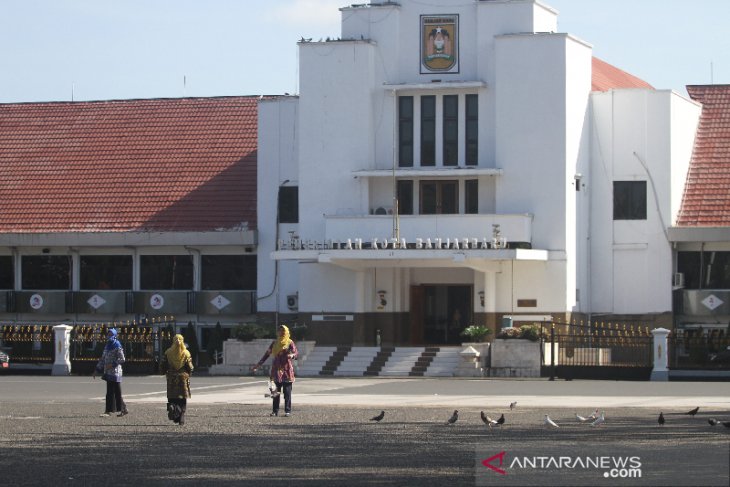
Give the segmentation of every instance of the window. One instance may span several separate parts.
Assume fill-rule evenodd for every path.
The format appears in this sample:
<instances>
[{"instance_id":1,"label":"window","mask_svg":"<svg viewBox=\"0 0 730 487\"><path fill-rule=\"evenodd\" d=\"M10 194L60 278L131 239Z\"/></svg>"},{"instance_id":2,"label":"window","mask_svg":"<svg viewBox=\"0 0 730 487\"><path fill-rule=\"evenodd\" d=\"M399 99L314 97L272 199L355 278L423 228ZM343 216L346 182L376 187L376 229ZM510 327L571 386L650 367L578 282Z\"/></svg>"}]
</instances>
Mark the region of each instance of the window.
<instances>
[{"instance_id":1,"label":"window","mask_svg":"<svg viewBox=\"0 0 730 487\"><path fill-rule=\"evenodd\" d=\"M14 289L14 275L13 256L0 256L0 289L6 289L10 290Z\"/></svg>"},{"instance_id":2,"label":"window","mask_svg":"<svg viewBox=\"0 0 730 487\"><path fill-rule=\"evenodd\" d=\"M613 203L614 207L614 220L645 220L647 215L646 194L646 181L614 181L614 199Z\"/></svg>"},{"instance_id":3,"label":"window","mask_svg":"<svg viewBox=\"0 0 730 487\"><path fill-rule=\"evenodd\" d=\"M404 167L413 167L414 131L414 121L413 117L414 101L412 96L403 96L398 98L398 112L399 124L398 128L399 146L399 166Z\"/></svg>"},{"instance_id":4,"label":"window","mask_svg":"<svg viewBox=\"0 0 730 487\"><path fill-rule=\"evenodd\" d=\"M457 214L459 209L458 200L458 183L455 181L421 181L420 186L420 214Z\"/></svg>"},{"instance_id":5,"label":"window","mask_svg":"<svg viewBox=\"0 0 730 487\"><path fill-rule=\"evenodd\" d=\"M443 166L456 166L458 163L458 95L445 95L443 98Z\"/></svg>"},{"instance_id":6,"label":"window","mask_svg":"<svg viewBox=\"0 0 730 487\"><path fill-rule=\"evenodd\" d=\"M193 260L191 255L142 255L140 258L140 288L144 290L192 290L193 286Z\"/></svg>"},{"instance_id":7,"label":"window","mask_svg":"<svg viewBox=\"0 0 730 487\"><path fill-rule=\"evenodd\" d=\"M82 255L80 258L80 288L86 290L103 290L107 289L116 290L128 290L132 289L132 255L110 255L100 256Z\"/></svg>"},{"instance_id":8,"label":"window","mask_svg":"<svg viewBox=\"0 0 730 487\"><path fill-rule=\"evenodd\" d=\"M69 290L71 287L71 256L60 256L40 255L38 256L22 256L21 261L22 289L35 290Z\"/></svg>"},{"instance_id":9,"label":"window","mask_svg":"<svg viewBox=\"0 0 730 487\"><path fill-rule=\"evenodd\" d=\"M684 274L685 289L730 289L730 252L726 251L680 251L677 255L677 271Z\"/></svg>"},{"instance_id":10,"label":"window","mask_svg":"<svg viewBox=\"0 0 730 487\"><path fill-rule=\"evenodd\" d=\"M465 180L465 214L478 214L478 180Z\"/></svg>"},{"instance_id":11,"label":"window","mask_svg":"<svg viewBox=\"0 0 730 487\"><path fill-rule=\"evenodd\" d=\"M254 255L203 255L201 258L201 289L206 290L256 290L257 276L257 257Z\"/></svg>"},{"instance_id":12,"label":"window","mask_svg":"<svg viewBox=\"0 0 730 487\"><path fill-rule=\"evenodd\" d=\"M399 180L397 183L397 191L398 213L402 215L413 215L413 180Z\"/></svg>"},{"instance_id":13,"label":"window","mask_svg":"<svg viewBox=\"0 0 730 487\"><path fill-rule=\"evenodd\" d=\"M283 186L279 188L278 203L279 223L299 223L298 210L298 186Z\"/></svg>"},{"instance_id":14,"label":"window","mask_svg":"<svg viewBox=\"0 0 730 487\"><path fill-rule=\"evenodd\" d=\"M465 96L465 165L478 165L478 95L473 94Z\"/></svg>"},{"instance_id":15,"label":"window","mask_svg":"<svg viewBox=\"0 0 730 487\"><path fill-rule=\"evenodd\" d=\"M435 166L436 123L436 96L421 96L421 153L420 166Z\"/></svg>"}]
</instances>

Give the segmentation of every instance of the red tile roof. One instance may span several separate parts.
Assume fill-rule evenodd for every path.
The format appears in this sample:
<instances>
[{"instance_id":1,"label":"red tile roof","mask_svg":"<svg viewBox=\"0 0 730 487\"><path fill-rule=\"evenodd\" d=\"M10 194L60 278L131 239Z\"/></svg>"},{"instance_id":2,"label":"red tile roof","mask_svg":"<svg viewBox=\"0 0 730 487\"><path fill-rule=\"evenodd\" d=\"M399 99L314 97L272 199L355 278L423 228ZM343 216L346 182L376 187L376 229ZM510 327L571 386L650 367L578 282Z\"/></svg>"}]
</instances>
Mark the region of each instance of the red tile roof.
<instances>
[{"instance_id":1,"label":"red tile roof","mask_svg":"<svg viewBox=\"0 0 730 487\"><path fill-rule=\"evenodd\" d=\"M0 233L168 231L210 231L220 229L256 229L257 97L220 97L78 102L0 104Z\"/></svg>"},{"instance_id":2,"label":"red tile roof","mask_svg":"<svg viewBox=\"0 0 730 487\"><path fill-rule=\"evenodd\" d=\"M680 210L677 221L677 226L730 226L730 85L691 85L686 87L689 97L702 104L702 111Z\"/></svg>"},{"instance_id":3,"label":"red tile roof","mask_svg":"<svg viewBox=\"0 0 730 487\"><path fill-rule=\"evenodd\" d=\"M592 57L592 91L607 91L611 89L628 88L646 88L653 89L653 87L648 83L622 70L595 57Z\"/></svg>"}]
</instances>

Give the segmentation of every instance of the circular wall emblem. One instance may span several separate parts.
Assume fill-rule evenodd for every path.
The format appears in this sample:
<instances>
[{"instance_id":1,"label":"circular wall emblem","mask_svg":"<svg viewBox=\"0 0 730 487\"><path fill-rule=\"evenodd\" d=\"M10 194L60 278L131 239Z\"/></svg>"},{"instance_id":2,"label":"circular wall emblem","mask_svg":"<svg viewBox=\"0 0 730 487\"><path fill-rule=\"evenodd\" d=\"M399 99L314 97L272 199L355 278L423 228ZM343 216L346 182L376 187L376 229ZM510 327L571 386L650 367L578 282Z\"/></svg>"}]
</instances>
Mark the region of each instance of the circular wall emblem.
<instances>
[{"instance_id":1,"label":"circular wall emblem","mask_svg":"<svg viewBox=\"0 0 730 487\"><path fill-rule=\"evenodd\" d=\"M38 294L32 294L29 300L30 307L36 310L42 308L44 301L42 296Z\"/></svg>"},{"instance_id":2,"label":"circular wall emblem","mask_svg":"<svg viewBox=\"0 0 730 487\"><path fill-rule=\"evenodd\" d=\"M153 294L150 298L150 305L153 309L157 310L161 309L164 305L164 298L162 295L158 294Z\"/></svg>"}]
</instances>

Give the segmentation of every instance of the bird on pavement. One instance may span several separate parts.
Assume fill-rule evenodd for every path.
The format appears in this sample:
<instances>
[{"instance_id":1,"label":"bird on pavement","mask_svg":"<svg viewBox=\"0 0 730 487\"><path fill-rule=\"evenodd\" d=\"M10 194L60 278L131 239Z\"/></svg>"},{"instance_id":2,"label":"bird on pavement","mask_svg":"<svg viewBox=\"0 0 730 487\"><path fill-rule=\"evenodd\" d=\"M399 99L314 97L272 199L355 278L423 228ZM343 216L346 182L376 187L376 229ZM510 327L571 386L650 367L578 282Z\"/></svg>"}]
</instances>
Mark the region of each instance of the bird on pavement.
<instances>
[{"instance_id":1,"label":"bird on pavement","mask_svg":"<svg viewBox=\"0 0 730 487\"><path fill-rule=\"evenodd\" d=\"M715 426L720 422L717 419L713 418L709 418L708 421L708 422L711 426Z\"/></svg>"},{"instance_id":2,"label":"bird on pavement","mask_svg":"<svg viewBox=\"0 0 730 487\"><path fill-rule=\"evenodd\" d=\"M730 421L720 421L726 428L730 428Z\"/></svg>"},{"instance_id":3,"label":"bird on pavement","mask_svg":"<svg viewBox=\"0 0 730 487\"><path fill-rule=\"evenodd\" d=\"M686 414L694 417L697 413L699 409L699 407L697 407L685 413Z\"/></svg>"},{"instance_id":4,"label":"bird on pavement","mask_svg":"<svg viewBox=\"0 0 730 487\"><path fill-rule=\"evenodd\" d=\"M481 411L481 418L484 423L491 428L499 425L498 421L493 419L489 416L485 415L483 411Z\"/></svg>"},{"instance_id":5,"label":"bird on pavement","mask_svg":"<svg viewBox=\"0 0 730 487\"><path fill-rule=\"evenodd\" d=\"M513 401L515 402L511 402L509 406L509 409L512 410L517 406L517 401Z\"/></svg>"},{"instance_id":6,"label":"bird on pavement","mask_svg":"<svg viewBox=\"0 0 730 487\"><path fill-rule=\"evenodd\" d=\"M556 428L560 427L559 426L559 425L555 423L552 419L549 418L548 414L545 414L544 417L544 425L549 426Z\"/></svg>"},{"instance_id":7,"label":"bird on pavement","mask_svg":"<svg viewBox=\"0 0 730 487\"><path fill-rule=\"evenodd\" d=\"M501 414L500 418L495 422L500 426L504 424L505 423L505 419L504 414Z\"/></svg>"},{"instance_id":8,"label":"bird on pavement","mask_svg":"<svg viewBox=\"0 0 730 487\"><path fill-rule=\"evenodd\" d=\"M658 419L658 424L662 426L665 424L665 419L663 415L663 412L660 412Z\"/></svg>"},{"instance_id":9,"label":"bird on pavement","mask_svg":"<svg viewBox=\"0 0 730 487\"><path fill-rule=\"evenodd\" d=\"M454 424L458 419L458 410L454 410L454 411L451 417L448 419L447 424Z\"/></svg>"},{"instance_id":10,"label":"bird on pavement","mask_svg":"<svg viewBox=\"0 0 730 487\"><path fill-rule=\"evenodd\" d=\"M578 422L584 423L590 421L591 421L596 418L589 417L585 417L575 413L575 416Z\"/></svg>"},{"instance_id":11,"label":"bird on pavement","mask_svg":"<svg viewBox=\"0 0 730 487\"><path fill-rule=\"evenodd\" d=\"M371 418L370 421L374 421L379 422L384 418L385 413L384 409L380 414Z\"/></svg>"},{"instance_id":12,"label":"bird on pavement","mask_svg":"<svg viewBox=\"0 0 730 487\"><path fill-rule=\"evenodd\" d=\"M602 411L600 416L594 420L591 424L591 426L599 426L605 422L605 411Z\"/></svg>"}]
</instances>

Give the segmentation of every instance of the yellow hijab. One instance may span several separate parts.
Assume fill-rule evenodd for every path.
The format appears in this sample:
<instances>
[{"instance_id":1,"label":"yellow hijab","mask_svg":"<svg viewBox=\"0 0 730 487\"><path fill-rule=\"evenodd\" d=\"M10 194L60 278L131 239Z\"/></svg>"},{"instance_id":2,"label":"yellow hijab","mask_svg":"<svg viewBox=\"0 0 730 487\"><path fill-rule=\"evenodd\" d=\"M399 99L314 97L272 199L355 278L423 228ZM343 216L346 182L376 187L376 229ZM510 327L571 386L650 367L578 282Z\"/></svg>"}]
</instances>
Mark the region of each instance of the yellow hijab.
<instances>
[{"instance_id":1,"label":"yellow hijab","mask_svg":"<svg viewBox=\"0 0 730 487\"><path fill-rule=\"evenodd\" d=\"M284 330L284 332L281 336L277 336L272 349L272 355L275 356L279 354L283 350L287 349L292 342L290 338L290 332L287 326L281 324L279 328Z\"/></svg>"},{"instance_id":2,"label":"yellow hijab","mask_svg":"<svg viewBox=\"0 0 730 487\"><path fill-rule=\"evenodd\" d=\"M190 353L186 348L184 342L184 337L178 333L173 339L172 346L166 350L165 354L172 370L177 370L181 368L185 362L186 358L190 358Z\"/></svg>"}]
</instances>

